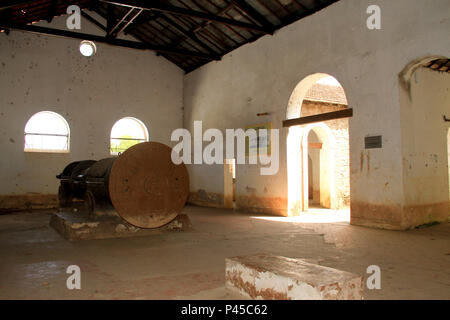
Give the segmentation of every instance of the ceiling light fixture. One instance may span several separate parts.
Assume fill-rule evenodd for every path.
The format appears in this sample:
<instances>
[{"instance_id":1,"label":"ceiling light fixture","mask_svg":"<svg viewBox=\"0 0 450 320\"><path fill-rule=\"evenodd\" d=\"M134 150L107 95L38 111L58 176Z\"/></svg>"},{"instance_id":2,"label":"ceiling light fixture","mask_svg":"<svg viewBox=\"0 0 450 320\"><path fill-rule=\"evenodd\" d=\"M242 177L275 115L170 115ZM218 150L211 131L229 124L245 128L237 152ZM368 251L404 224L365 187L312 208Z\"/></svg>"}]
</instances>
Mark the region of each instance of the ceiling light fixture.
<instances>
[{"instance_id":1,"label":"ceiling light fixture","mask_svg":"<svg viewBox=\"0 0 450 320\"><path fill-rule=\"evenodd\" d=\"M82 40L79 47L80 53L84 56L89 57L95 54L96 52L96 46L92 41Z\"/></svg>"}]
</instances>

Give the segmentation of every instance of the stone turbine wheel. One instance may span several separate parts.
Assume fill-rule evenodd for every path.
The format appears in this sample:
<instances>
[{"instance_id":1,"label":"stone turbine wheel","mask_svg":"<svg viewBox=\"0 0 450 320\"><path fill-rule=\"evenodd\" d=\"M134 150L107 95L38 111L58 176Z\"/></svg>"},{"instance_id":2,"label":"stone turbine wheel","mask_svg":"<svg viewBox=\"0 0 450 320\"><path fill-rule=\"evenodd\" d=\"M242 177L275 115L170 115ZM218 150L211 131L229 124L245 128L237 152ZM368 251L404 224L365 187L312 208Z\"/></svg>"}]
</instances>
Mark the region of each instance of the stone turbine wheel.
<instances>
[{"instance_id":1,"label":"stone turbine wheel","mask_svg":"<svg viewBox=\"0 0 450 320\"><path fill-rule=\"evenodd\" d=\"M130 148L117 158L112 167L109 182L109 192L112 203L119 215L132 225L142 228L156 228L171 222L179 213L186 203L189 191L189 177L185 164L175 165L171 159L172 149L164 144L153 142L147 142L138 144Z\"/></svg>"}]
</instances>

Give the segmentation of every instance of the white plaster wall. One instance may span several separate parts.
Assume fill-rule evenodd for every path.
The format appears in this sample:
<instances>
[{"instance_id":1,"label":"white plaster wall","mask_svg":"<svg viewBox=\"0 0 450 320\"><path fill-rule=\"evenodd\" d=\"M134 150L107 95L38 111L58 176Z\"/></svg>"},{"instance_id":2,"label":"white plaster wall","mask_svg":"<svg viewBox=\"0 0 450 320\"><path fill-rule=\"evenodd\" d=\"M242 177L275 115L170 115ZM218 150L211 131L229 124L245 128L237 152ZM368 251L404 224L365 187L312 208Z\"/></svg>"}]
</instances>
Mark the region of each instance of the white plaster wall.
<instances>
[{"instance_id":1,"label":"white plaster wall","mask_svg":"<svg viewBox=\"0 0 450 320\"><path fill-rule=\"evenodd\" d=\"M419 223L431 222L434 215L441 213L444 219L450 214L448 205L449 201L448 152L448 142L447 137L450 123L443 120L443 115L450 116L450 74L439 72L424 68L419 68L412 74L410 93L403 92L401 103L403 115L402 127L403 131L403 146L405 205L410 209L405 214L415 220L419 219ZM426 211L420 213L421 217L417 217L416 211L423 211L422 207L426 207Z\"/></svg>"},{"instance_id":2,"label":"white plaster wall","mask_svg":"<svg viewBox=\"0 0 450 320\"><path fill-rule=\"evenodd\" d=\"M354 108L354 117L350 120L351 184L351 198L353 203L401 207L403 200L401 139L398 85L398 73L413 59L431 54L447 55L450 49L448 34L450 27L450 0L342 0L327 8L279 31L273 36L266 36L225 56L222 61L211 63L187 75L184 80L185 127L192 129L193 120L204 120L204 128L236 128L271 120L274 127L281 129L280 168L278 175L269 177L260 176L257 169L237 170L237 194L245 194L246 187L255 188L257 195L265 196L264 188L269 187L271 196L287 197L286 156L286 130L281 128L282 120L286 119L286 108L291 94L298 82L310 74L320 72L333 75L344 87L350 107ZM220 176L222 169L196 165L189 168L192 179L191 190L223 190L223 182L218 179L201 179L205 174ZM375 3L381 7L382 30L370 30L366 29L367 7ZM364 136L383 134L383 149L364 151ZM270 116L263 119L255 115L259 112L271 112ZM370 163L361 167L361 158L367 159Z\"/></svg>"},{"instance_id":3,"label":"white plaster wall","mask_svg":"<svg viewBox=\"0 0 450 320\"><path fill-rule=\"evenodd\" d=\"M0 160L0 195L35 193L52 194L57 192L58 181L55 177L69 162L84 159L100 159L109 156L109 145L110 131L114 123L122 117L131 116L142 120L148 128L150 140L170 144L170 133L176 128L182 127L182 84L183 72L173 64L161 57L157 57L153 52L114 47L98 43L96 56L89 58L82 57L78 50L79 40L52 37L12 31L10 35L0 34L0 141L2 153ZM24 128L27 121L35 112L50 110L58 113L66 119L71 129L70 154L27 153L23 152ZM81 32L91 32L101 34L96 27L83 20ZM50 27L65 27L65 17L56 18ZM46 21L40 24L46 26Z\"/></svg>"}]
</instances>

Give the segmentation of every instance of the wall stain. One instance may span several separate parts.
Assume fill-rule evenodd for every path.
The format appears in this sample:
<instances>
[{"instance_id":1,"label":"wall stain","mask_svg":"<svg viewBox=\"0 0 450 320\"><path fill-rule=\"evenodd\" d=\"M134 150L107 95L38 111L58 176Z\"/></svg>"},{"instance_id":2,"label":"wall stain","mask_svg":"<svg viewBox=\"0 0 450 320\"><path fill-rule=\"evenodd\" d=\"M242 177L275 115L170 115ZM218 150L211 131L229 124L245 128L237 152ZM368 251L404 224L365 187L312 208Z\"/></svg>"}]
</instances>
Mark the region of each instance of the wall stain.
<instances>
[{"instance_id":1,"label":"wall stain","mask_svg":"<svg viewBox=\"0 0 450 320\"><path fill-rule=\"evenodd\" d=\"M40 209L52 209L57 208L58 204L58 198L56 194L51 194L29 193L31 194L11 195L4 195L0 196L0 213L19 211L25 210Z\"/></svg>"},{"instance_id":2,"label":"wall stain","mask_svg":"<svg viewBox=\"0 0 450 320\"><path fill-rule=\"evenodd\" d=\"M360 171L362 174L364 163L364 151L361 151L360 158Z\"/></svg>"},{"instance_id":3,"label":"wall stain","mask_svg":"<svg viewBox=\"0 0 450 320\"><path fill-rule=\"evenodd\" d=\"M367 175L371 174L370 173L370 151L368 151L366 155L367 161Z\"/></svg>"}]
</instances>

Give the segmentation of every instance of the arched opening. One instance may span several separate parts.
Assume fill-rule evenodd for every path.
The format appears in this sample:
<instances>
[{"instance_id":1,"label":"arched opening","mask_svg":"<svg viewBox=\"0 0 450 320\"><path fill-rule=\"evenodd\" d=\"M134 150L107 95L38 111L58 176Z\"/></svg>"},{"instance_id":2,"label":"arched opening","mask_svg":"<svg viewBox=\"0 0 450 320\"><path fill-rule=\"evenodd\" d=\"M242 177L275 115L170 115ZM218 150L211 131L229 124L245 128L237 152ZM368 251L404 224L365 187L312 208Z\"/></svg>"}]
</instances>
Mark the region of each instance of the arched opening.
<instances>
[{"instance_id":1,"label":"arched opening","mask_svg":"<svg viewBox=\"0 0 450 320\"><path fill-rule=\"evenodd\" d=\"M401 119L403 171L404 213L401 223L402 228L410 228L422 225L446 221L450 215L449 149L450 105L450 59L438 56L431 56L415 60L406 66L399 76L400 83L399 90Z\"/></svg>"},{"instance_id":2,"label":"arched opening","mask_svg":"<svg viewBox=\"0 0 450 320\"><path fill-rule=\"evenodd\" d=\"M305 177L309 185L305 190L309 193L305 195L305 204L308 200L308 208L313 207L318 207L331 209L334 205L334 178L333 153L331 140L333 140L332 134L328 127L327 127L320 124L313 126L304 134L305 140L303 146L304 154L308 156L308 166L307 170L308 177ZM312 168L308 168L311 163ZM312 173L312 177L308 176Z\"/></svg>"},{"instance_id":3,"label":"arched opening","mask_svg":"<svg viewBox=\"0 0 450 320\"><path fill-rule=\"evenodd\" d=\"M43 111L35 114L29 119L25 127L24 134L24 152L69 152L70 146L70 130L67 121L60 115L54 112L48 111Z\"/></svg>"},{"instance_id":4,"label":"arched opening","mask_svg":"<svg viewBox=\"0 0 450 320\"><path fill-rule=\"evenodd\" d=\"M450 203L450 127L449 127L447 135L447 159L448 172L449 182L449 205ZM449 215L450 217L450 213L449 211ZM449 206L450 208L450 205Z\"/></svg>"},{"instance_id":5,"label":"arched opening","mask_svg":"<svg viewBox=\"0 0 450 320\"><path fill-rule=\"evenodd\" d=\"M309 205L315 205L319 204L319 199L320 193L316 192L320 187L320 180L318 180L318 176L317 171L320 170L320 161L317 160L317 153L310 149L308 156L308 190L309 198L308 196ZM314 165L312 159L314 157Z\"/></svg>"},{"instance_id":6,"label":"arched opening","mask_svg":"<svg viewBox=\"0 0 450 320\"><path fill-rule=\"evenodd\" d=\"M301 145L302 163L302 197L302 211L305 212L311 207L315 208L338 209L335 187L336 177L334 158L336 157L336 140L331 129L324 122L307 125L303 128L303 132Z\"/></svg>"},{"instance_id":7,"label":"arched opening","mask_svg":"<svg viewBox=\"0 0 450 320\"><path fill-rule=\"evenodd\" d=\"M349 210L350 200L349 144L349 120L345 118L299 125L288 128L287 139L288 206L288 215L295 216L308 211L312 208ZM326 74L313 74L302 80L297 86L291 96L287 111L287 118L290 119L328 113L348 108L347 100L343 88L335 78Z\"/></svg>"},{"instance_id":8,"label":"arched opening","mask_svg":"<svg viewBox=\"0 0 450 320\"><path fill-rule=\"evenodd\" d=\"M149 141L148 131L144 123L138 119L131 117L126 117L117 121L112 128L111 132L110 147L110 151L112 155L117 155L122 153L132 146L140 143Z\"/></svg>"}]
</instances>

